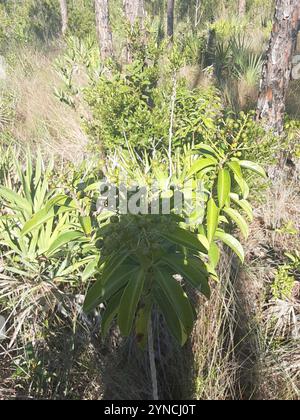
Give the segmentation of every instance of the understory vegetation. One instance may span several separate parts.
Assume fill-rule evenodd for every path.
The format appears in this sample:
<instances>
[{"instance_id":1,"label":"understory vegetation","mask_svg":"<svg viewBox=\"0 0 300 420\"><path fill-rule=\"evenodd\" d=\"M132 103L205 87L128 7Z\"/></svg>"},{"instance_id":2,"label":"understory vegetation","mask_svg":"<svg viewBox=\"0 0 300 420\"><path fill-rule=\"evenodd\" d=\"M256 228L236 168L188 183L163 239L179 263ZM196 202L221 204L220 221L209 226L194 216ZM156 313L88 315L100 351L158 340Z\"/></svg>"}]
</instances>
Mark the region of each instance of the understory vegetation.
<instances>
[{"instance_id":1,"label":"understory vegetation","mask_svg":"<svg viewBox=\"0 0 300 420\"><path fill-rule=\"evenodd\" d=\"M131 25L125 20L121 1L111 2L110 17L113 35L113 56L103 59L99 53L93 2L88 0L68 0L68 29L62 36L59 2L54 0L0 2L0 399L84 399L143 400L152 399L241 400L264 399L297 400L300 396L300 113L299 80L292 81L287 99L284 133L278 136L256 120L256 106L265 53L271 33L274 8L273 1L249 0L244 14L239 16L238 1L177 1L175 9L175 29L172 39L166 35L166 2L145 0L146 16L142 25ZM111 197L108 189L117 186Z\"/></svg>"}]
</instances>

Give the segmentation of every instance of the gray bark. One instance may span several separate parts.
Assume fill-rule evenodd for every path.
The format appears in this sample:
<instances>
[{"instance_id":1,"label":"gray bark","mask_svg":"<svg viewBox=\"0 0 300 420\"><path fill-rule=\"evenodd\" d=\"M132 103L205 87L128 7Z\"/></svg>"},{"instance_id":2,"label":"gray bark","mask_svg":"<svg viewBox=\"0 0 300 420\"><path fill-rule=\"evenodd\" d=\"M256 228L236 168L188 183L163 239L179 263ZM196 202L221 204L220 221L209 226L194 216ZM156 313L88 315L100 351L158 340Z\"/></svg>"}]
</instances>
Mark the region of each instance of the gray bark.
<instances>
[{"instance_id":1,"label":"gray bark","mask_svg":"<svg viewBox=\"0 0 300 420\"><path fill-rule=\"evenodd\" d=\"M62 20L62 33L63 37L66 33L68 28L68 15L67 0L60 0L61 22Z\"/></svg>"},{"instance_id":2,"label":"gray bark","mask_svg":"<svg viewBox=\"0 0 300 420\"><path fill-rule=\"evenodd\" d=\"M144 0L123 0L123 3L125 15L131 26L132 27L138 22L142 27L143 25L144 17L145 13L144 4Z\"/></svg>"},{"instance_id":3,"label":"gray bark","mask_svg":"<svg viewBox=\"0 0 300 420\"><path fill-rule=\"evenodd\" d=\"M276 0L276 9L275 13L274 24L267 54L267 58L263 68L259 97L258 101L257 114L258 120L263 120L266 129L271 129L278 135L283 132L286 97L289 84L291 78L293 54L295 52L300 19L300 0Z\"/></svg>"},{"instance_id":4,"label":"gray bark","mask_svg":"<svg viewBox=\"0 0 300 420\"><path fill-rule=\"evenodd\" d=\"M175 0L168 0L167 9L167 34L170 40L172 41L174 37L174 14L175 4Z\"/></svg>"},{"instance_id":5,"label":"gray bark","mask_svg":"<svg viewBox=\"0 0 300 420\"><path fill-rule=\"evenodd\" d=\"M245 16L246 12L246 0L239 0L239 15L241 18Z\"/></svg>"},{"instance_id":6,"label":"gray bark","mask_svg":"<svg viewBox=\"0 0 300 420\"><path fill-rule=\"evenodd\" d=\"M96 24L97 34L101 59L104 60L113 56L113 48L112 33L110 25L109 12L109 5L108 0L95 0L95 8Z\"/></svg>"}]
</instances>

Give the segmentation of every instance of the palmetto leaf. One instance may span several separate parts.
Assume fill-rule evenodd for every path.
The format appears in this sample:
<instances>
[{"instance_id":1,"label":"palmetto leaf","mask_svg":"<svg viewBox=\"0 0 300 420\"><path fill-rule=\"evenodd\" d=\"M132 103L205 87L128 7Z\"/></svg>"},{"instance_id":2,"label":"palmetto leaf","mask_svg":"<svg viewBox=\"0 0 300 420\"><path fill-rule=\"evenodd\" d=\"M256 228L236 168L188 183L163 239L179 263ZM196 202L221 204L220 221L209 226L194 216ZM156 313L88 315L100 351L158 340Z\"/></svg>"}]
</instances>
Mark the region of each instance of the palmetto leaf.
<instances>
[{"instance_id":1,"label":"palmetto leaf","mask_svg":"<svg viewBox=\"0 0 300 420\"><path fill-rule=\"evenodd\" d=\"M81 239L85 235L80 231L73 231L69 232L61 233L54 241L49 247L50 248L46 251L46 255L49 257L53 255L58 251L61 250L64 246L73 241Z\"/></svg>"},{"instance_id":2,"label":"palmetto leaf","mask_svg":"<svg viewBox=\"0 0 300 420\"><path fill-rule=\"evenodd\" d=\"M31 215L32 213L32 208L31 203L27 201L27 200L17 193L10 189L2 186L1 188L0 186L0 195L12 209L24 211L26 214Z\"/></svg>"}]
</instances>

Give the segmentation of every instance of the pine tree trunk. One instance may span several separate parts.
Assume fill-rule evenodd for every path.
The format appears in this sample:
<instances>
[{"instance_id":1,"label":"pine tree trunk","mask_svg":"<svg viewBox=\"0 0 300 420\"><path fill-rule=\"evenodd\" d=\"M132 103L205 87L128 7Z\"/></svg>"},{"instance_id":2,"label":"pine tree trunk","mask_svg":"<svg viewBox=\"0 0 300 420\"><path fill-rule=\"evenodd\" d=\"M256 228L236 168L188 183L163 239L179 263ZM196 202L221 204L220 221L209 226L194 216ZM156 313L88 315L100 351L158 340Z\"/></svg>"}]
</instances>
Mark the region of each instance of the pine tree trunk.
<instances>
[{"instance_id":1,"label":"pine tree trunk","mask_svg":"<svg viewBox=\"0 0 300 420\"><path fill-rule=\"evenodd\" d=\"M174 14L175 4L175 0L168 0L167 11L167 34L170 40L173 41L174 35Z\"/></svg>"},{"instance_id":2,"label":"pine tree trunk","mask_svg":"<svg viewBox=\"0 0 300 420\"><path fill-rule=\"evenodd\" d=\"M95 0L95 8L96 24L97 34L99 45L101 59L104 60L113 56L113 51L112 32L110 27L109 12L109 7L108 0Z\"/></svg>"},{"instance_id":3,"label":"pine tree trunk","mask_svg":"<svg viewBox=\"0 0 300 420\"><path fill-rule=\"evenodd\" d=\"M123 0L123 3L125 15L131 26L132 27L138 22L142 27L143 25L145 11L144 6L144 0Z\"/></svg>"},{"instance_id":4,"label":"pine tree trunk","mask_svg":"<svg viewBox=\"0 0 300 420\"><path fill-rule=\"evenodd\" d=\"M246 12L246 0L239 0L239 17L243 18L245 16Z\"/></svg>"},{"instance_id":5,"label":"pine tree trunk","mask_svg":"<svg viewBox=\"0 0 300 420\"><path fill-rule=\"evenodd\" d=\"M144 7L144 0L123 0L124 13L126 20L130 23L131 31L138 22L139 27L143 29L144 25L145 10ZM132 60L132 56L130 35L127 40L127 44L125 52L125 61L129 64ZM144 42L144 38L143 40L142 42Z\"/></svg>"},{"instance_id":6,"label":"pine tree trunk","mask_svg":"<svg viewBox=\"0 0 300 420\"><path fill-rule=\"evenodd\" d=\"M257 115L258 120L262 120L266 128L272 130L279 135L283 132L286 97L292 71L292 61L296 46L300 17L300 0L276 0L276 4L275 19L269 46L267 54L267 58L263 68L258 104Z\"/></svg>"},{"instance_id":7,"label":"pine tree trunk","mask_svg":"<svg viewBox=\"0 0 300 420\"><path fill-rule=\"evenodd\" d=\"M66 33L68 28L68 13L67 4L67 0L60 0L61 19L62 23L62 34L64 37Z\"/></svg>"}]
</instances>

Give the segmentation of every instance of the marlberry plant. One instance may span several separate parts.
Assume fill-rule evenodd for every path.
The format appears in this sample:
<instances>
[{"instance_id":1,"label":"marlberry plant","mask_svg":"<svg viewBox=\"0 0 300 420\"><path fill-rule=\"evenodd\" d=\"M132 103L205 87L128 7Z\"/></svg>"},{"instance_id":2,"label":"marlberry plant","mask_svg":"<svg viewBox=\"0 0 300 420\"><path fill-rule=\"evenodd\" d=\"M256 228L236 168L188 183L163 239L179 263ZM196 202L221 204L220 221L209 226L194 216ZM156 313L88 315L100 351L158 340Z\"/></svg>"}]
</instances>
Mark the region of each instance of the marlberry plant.
<instances>
[{"instance_id":1,"label":"marlberry plant","mask_svg":"<svg viewBox=\"0 0 300 420\"><path fill-rule=\"evenodd\" d=\"M167 196L171 198L171 214L145 214L141 211L136 214L123 214L116 208L116 214L109 218L96 232L96 246L99 251L100 258L96 268L96 281L89 290L85 299L84 310L89 312L101 304L106 304L102 322L102 332L106 333L115 318L123 336L128 336L133 332L141 346L146 345L148 327L154 307L159 308L171 332L180 344L184 345L192 331L196 312L187 294L187 284L206 297L210 297L209 279L217 278L215 270L218 264L220 253L218 245L222 242L231 248L243 262L244 254L242 245L232 233L233 226L237 226L246 238L248 234L248 224L245 218L252 219L252 210L248 201L249 189L244 173L244 168L265 177L265 171L258 165L249 161L240 160L231 149L226 152L204 144L200 144L194 148L174 156L174 162L168 162L168 156L162 154L151 159L134 158L134 151L126 156L122 150L119 160L119 168L114 162L112 170L108 169L108 174L115 182L120 176L120 172L125 171L129 180L135 179L140 185L148 185L155 179L160 186L159 203ZM174 205L172 183L182 186L183 195L185 182L203 183L203 203L200 207L201 219L187 218L185 214L176 214ZM161 162L158 168L157 159Z\"/></svg>"}]
</instances>

